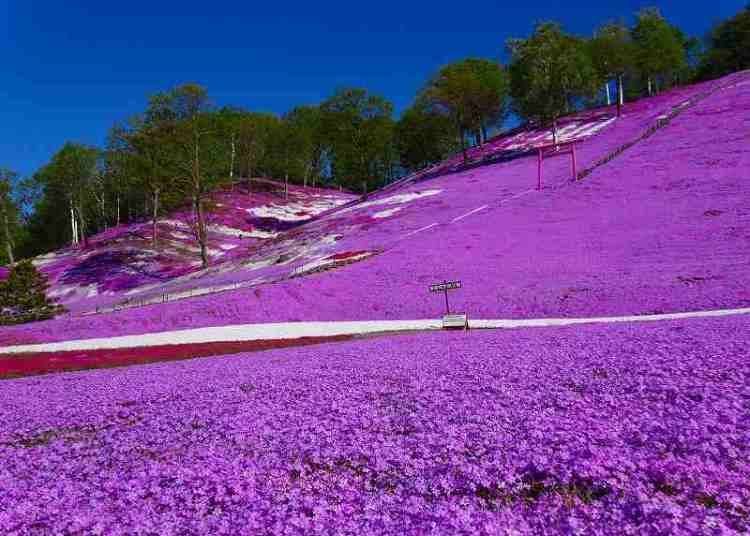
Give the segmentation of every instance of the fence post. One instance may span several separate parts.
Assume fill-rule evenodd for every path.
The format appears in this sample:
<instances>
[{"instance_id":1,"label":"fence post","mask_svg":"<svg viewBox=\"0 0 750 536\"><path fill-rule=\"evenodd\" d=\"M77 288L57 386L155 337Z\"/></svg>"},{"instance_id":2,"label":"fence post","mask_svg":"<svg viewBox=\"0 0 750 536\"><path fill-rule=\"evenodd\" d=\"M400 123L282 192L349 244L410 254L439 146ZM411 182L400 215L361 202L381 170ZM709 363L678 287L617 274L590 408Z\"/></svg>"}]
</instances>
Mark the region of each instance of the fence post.
<instances>
[{"instance_id":1,"label":"fence post","mask_svg":"<svg viewBox=\"0 0 750 536\"><path fill-rule=\"evenodd\" d=\"M542 154L542 150L541 146L538 150L538 181L537 190L541 191L542 187L542 161L543 157Z\"/></svg>"}]
</instances>

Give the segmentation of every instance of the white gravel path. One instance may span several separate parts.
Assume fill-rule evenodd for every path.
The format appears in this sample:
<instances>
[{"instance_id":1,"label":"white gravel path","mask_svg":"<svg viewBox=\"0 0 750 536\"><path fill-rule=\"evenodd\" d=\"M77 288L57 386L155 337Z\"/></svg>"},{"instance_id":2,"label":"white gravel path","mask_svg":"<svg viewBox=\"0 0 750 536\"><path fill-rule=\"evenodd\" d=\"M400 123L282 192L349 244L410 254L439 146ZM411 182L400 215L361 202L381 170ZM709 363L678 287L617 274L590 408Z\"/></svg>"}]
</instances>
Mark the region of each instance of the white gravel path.
<instances>
[{"instance_id":1,"label":"white gravel path","mask_svg":"<svg viewBox=\"0 0 750 536\"><path fill-rule=\"evenodd\" d=\"M0 355L9 354L149 347L156 346L224 342L243 342L265 340L296 339L306 337L328 337L344 335L360 335L415 331L426 331L443 329L441 319L421 320L365 321L298 322L236 325L200 328L175 331L92 339L76 340L51 343L0 347ZM746 315L750 315L750 308L742 308L665 314L580 318L500 319L470 319L470 327L476 329L505 329L609 323L647 322Z\"/></svg>"}]
</instances>

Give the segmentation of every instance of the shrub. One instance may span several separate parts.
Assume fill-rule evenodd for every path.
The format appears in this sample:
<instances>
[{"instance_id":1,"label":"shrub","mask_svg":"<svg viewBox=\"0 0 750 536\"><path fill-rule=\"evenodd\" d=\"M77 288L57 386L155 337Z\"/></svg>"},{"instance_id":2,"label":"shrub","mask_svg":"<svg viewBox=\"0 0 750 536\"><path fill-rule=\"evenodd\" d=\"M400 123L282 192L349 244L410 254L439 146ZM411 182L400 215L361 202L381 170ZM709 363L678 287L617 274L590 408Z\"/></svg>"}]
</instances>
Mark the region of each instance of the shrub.
<instances>
[{"instance_id":1,"label":"shrub","mask_svg":"<svg viewBox=\"0 0 750 536\"><path fill-rule=\"evenodd\" d=\"M46 295L48 284L46 277L38 271L31 261L26 260L20 262L13 266L6 280L0 283L0 325L18 324L41 320L49 319L64 311L63 307L49 300Z\"/></svg>"}]
</instances>

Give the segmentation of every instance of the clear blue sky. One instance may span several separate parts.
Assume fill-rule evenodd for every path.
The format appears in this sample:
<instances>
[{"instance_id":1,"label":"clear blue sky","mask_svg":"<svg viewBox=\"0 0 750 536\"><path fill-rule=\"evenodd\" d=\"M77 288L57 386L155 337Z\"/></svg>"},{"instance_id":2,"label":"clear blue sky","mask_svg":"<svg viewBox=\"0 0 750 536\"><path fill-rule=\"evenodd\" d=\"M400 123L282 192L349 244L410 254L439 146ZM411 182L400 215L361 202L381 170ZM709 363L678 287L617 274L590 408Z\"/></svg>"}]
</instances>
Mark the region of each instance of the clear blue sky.
<instances>
[{"instance_id":1,"label":"clear blue sky","mask_svg":"<svg viewBox=\"0 0 750 536\"><path fill-rule=\"evenodd\" d=\"M408 106L423 81L443 64L470 55L502 59L505 39L529 35L535 21L556 19L569 31L586 35L600 23L614 18L629 17L641 7L657 5L669 20L692 35L704 36L714 21L737 13L748 0L629 0L504 2L496 0L469 0L450 3L382 0L369 2L313 1L214 1L130 0L125 2L66 0L0 0L0 164L28 175L40 166L67 140L101 145L111 124L143 109L148 95L190 80L204 84L218 105L236 105L259 111L284 112L295 104L319 102L341 85L363 86L392 100L399 111Z\"/></svg>"}]
</instances>

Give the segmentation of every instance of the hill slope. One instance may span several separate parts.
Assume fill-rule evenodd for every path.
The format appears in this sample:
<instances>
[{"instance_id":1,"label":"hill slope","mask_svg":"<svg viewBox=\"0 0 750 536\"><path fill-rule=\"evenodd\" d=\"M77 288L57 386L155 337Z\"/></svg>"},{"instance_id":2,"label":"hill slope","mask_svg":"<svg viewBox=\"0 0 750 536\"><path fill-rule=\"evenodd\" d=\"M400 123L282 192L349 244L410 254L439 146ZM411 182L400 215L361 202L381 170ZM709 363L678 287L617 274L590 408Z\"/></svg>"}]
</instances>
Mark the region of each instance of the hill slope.
<instances>
[{"instance_id":1,"label":"hill slope","mask_svg":"<svg viewBox=\"0 0 750 536\"><path fill-rule=\"evenodd\" d=\"M119 226L90 238L85 246L68 248L37 258L34 262L50 279L52 296L74 313L93 311L130 299L134 295L162 288L169 283L202 275L198 246L193 231L193 217L191 211L177 211L157 222L157 246L152 245L153 227L151 221ZM291 186L285 197L283 184L261 179L255 179L212 194L207 204L209 254L211 265L222 267L236 263L262 244L330 209L351 201L357 197L338 191Z\"/></svg>"},{"instance_id":2,"label":"hill slope","mask_svg":"<svg viewBox=\"0 0 750 536\"><path fill-rule=\"evenodd\" d=\"M545 190L536 192L536 159L522 152L547 141L549 132L522 132L496 140L471 154L478 166L458 172L455 160L412 177L360 203L335 210L259 244L253 251L210 269L135 292L132 299L149 299L149 293L186 294L197 288L230 288L238 284L255 287L86 318L62 319L38 325L2 330L3 341L34 342L242 322L376 319L435 317L441 313L441 300L427 293L427 284L446 278L461 278L465 287L454 295L454 306L476 317L510 317L642 313L750 305L750 284L745 277L750 250L750 213L746 201L750 189L746 170L750 168L750 85L748 73L740 73L717 81L680 89L627 105L623 119L612 120L613 109L571 117L562 134L591 135L578 149L580 168L592 170L583 182L570 184L568 162L563 157L545 162ZM596 168L615 154L617 158Z\"/></svg>"}]
</instances>

